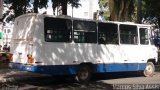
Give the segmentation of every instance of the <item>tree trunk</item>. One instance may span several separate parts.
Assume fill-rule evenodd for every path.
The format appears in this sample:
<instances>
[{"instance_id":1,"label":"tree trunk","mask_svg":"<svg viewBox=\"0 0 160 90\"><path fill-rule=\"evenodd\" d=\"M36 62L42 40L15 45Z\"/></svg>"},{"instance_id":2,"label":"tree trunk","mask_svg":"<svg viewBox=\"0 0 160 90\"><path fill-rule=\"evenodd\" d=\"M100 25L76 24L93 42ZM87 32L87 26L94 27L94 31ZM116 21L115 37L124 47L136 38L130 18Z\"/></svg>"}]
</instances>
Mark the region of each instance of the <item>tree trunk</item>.
<instances>
[{"instance_id":1,"label":"tree trunk","mask_svg":"<svg viewBox=\"0 0 160 90\"><path fill-rule=\"evenodd\" d=\"M20 15L19 8L19 4L17 0L13 0L13 8L15 13L15 17L18 17Z\"/></svg>"},{"instance_id":2,"label":"tree trunk","mask_svg":"<svg viewBox=\"0 0 160 90\"><path fill-rule=\"evenodd\" d=\"M67 1L61 3L62 5L62 15L67 15Z\"/></svg>"},{"instance_id":3,"label":"tree trunk","mask_svg":"<svg viewBox=\"0 0 160 90\"><path fill-rule=\"evenodd\" d=\"M142 1L140 0L138 0L137 13L137 23L141 23L142 18L142 14L141 9Z\"/></svg>"},{"instance_id":4,"label":"tree trunk","mask_svg":"<svg viewBox=\"0 0 160 90\"><path fill-rule=\"evenodd\" d=\"M38 10L39 0L34 0L33 6L34 8L34 13L38 13Z\"/></svg>"},{"instance_id":5,"label":"tree trunk","mask_svg":"<svg viewBox=\"0 0 160 90\"><path fill-rule=\"evenodd\" d=\"M132 0L129 0L125 2L124 11L124 17L123 15L124 21L129 21L129 5L131 4Z\"/></svg>"},{"instance_id":6,"label":"tree trunk","mask_svg":"<svg viewBox=\"0 0 160 90\"><path fill-rule=\"evenodd\" d=\"M59 4L59 0L52 0L52 3L53 15L55 15L56 9Z\"/></svg>"},{"instance_id":7,"label":"tree trunk","mask_svg":"<svg viewBox=\"0 0 160 90\"><path fill-rule=\"evenodd\" d=\"M110 20L113 21L117 21L118 19L117 6L115 2L115 0L109 0L109 6L110 16Z\"/></svg>"},{"instance_id":8,"label":"tree trunk","mask_svg":"<svg viewBox=\"0 0 160 90\"><path fill-rule=\"evenodd\" d=\"M133 1L131 0L109 0L109 4L110 16L110 20L113 21L128 21L129 19L129 9L130 11L129 5L134 3L130 3Z\"/></svg>"},{"instance_id":9,"label":"tree trunk","mask_svg":"<svg viewBox=\"0 0 160 90\"><path fill-rule=\"evenodd\" d=\"M125 4L124 0L122 0L120 3L120 8L119 6L120 9L118 15L118 21L123 21L124 17L123 16L124 12Z\"/></svg>"}]
</instances>

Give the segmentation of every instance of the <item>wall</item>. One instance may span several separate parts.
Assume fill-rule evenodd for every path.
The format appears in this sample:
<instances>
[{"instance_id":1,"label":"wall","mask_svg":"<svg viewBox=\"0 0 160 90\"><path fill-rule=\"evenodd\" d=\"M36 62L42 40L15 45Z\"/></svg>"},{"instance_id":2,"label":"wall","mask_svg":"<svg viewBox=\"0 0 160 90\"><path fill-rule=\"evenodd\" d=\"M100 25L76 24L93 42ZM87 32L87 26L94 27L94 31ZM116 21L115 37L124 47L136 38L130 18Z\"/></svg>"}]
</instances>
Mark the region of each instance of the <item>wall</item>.
<instances>
[{"instance_id":1,"label":"wall","mask_svg":"<svg viewBox=\"0 0 160 90\"><path fill-rule=\"evenodd\" d=\"M12 37L13 25L9 25L7 26L3 26L2 34L3 32L1 43L2 46L6 44L9 45L10 45L11 37Z\"/></svg>"}]
</instances>

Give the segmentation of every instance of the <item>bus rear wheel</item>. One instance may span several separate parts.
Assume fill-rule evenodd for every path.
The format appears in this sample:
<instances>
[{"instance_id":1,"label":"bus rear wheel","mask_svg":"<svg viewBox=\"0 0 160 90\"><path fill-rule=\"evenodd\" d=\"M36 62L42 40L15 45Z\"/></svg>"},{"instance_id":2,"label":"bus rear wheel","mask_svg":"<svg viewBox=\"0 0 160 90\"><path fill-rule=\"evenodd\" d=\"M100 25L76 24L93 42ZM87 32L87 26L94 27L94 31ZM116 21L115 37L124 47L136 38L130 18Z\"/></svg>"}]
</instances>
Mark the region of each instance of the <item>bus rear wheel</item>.
<instances>
[{"instance_id":1,"label":"bus rear wheel","mask_svg":"<svg viewBox=\"0 0 160 90\"><path fill-rule=\"evenodd\" d=\"M83 82L81 83L85 82L88 82L90 80L91 76L91 67L88 65L81 65L78 70L77 74L76 79L78 82Z\"/></svg>"},{"instance_id":2,"label":"bus rear wheel","mask_svg":"<svg viewBox=\"0 0 160 90\"><path fill-rule=\"evenodd\" d=\"M153 75L155 71L155 67L153 63L152 62L148 62L144 71L143 72L144 76L149 77L153 76Z\"/></svg>"}]
</instances>

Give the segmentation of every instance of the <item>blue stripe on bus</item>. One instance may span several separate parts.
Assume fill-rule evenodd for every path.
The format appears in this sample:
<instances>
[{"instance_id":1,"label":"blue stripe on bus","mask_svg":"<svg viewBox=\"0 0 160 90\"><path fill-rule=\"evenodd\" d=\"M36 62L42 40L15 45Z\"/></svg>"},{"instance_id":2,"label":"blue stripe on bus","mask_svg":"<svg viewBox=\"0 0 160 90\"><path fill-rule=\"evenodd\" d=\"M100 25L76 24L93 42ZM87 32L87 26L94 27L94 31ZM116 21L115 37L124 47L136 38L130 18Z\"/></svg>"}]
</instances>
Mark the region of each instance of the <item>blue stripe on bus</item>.
<instances>
[{"instance_id":1,"label":"blue stripe on bus","mask_svg":"<svg viewBox=\"0 0 160 90\"><path fill-rule=\"evenodd\" d=\"M114 63L112 64L98 64L94 65L95 69L95 72L118 72L129 71L133 71L144 70L146 66L146 63Z\"/></svg>"},{"instance_id":2,"label":"blue stripe on bus","mask_svg":"<svg viewBox=\"0 0 160 90\"><path fill-rule=\"evenodd\" d=\"M46 74L57 75L67 75L76 74L76 73L78 69L78 65L28 65L17 63L10 63L10 67L16 69L24 71L29 71L42 73ZM144 70L146 66L146 63L127 63L129 64L125 63L113 63L111 64L94 64L93 67L94 73L112 72L117 72L132 71Z\"/></svg>"}]
</instances>

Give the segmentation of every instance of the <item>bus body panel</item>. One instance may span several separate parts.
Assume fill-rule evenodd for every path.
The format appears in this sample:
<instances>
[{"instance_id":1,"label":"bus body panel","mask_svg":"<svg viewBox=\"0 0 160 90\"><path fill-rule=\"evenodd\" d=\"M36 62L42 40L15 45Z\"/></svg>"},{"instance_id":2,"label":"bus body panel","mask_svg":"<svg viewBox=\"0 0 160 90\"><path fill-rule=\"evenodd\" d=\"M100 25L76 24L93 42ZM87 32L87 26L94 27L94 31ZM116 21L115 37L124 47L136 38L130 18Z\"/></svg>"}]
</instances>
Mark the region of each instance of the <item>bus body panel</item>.
<instances>
[{"instance_id":1,"label":"bus body panel","mask_svg":"<svg viewBox=\"0 0 160 90\"><path fill-rule=\"evenodd\" d=\"M28 52L29 54L32 49L30 46L33 42L33 38L34 26L35 17L37 16L33 15L30 15L32 16L28 15L30 16L20 17L15 20L14 30L16 31L13 32L13 36L11 44L11 53L13 53L13 62L22 63L27 63L27 58L26 60L27 54Z\"/></svg>"},{"instance_id":2,"label":"bus body panel","mask_svg":"<svg viewBox=\"0 0 160 90\"><path fill-rule=\"evenodd\" d=\"M45 58L46 60L45 52L44 54L45 49L44 44L45 46L44 37L44 22L43 24L44 20L43 21L44 16L42 15L40 15L36 14L36 18L34 22L35 22L34 25L34 29L35 29L33 33L33 41L32 46L31 44L32 49L31 53L34 59L34 63L37 64L44 65L46 64L41 62L46 61Z\"/></svg>"},{"instance_id":3,"label":"bus body panel","mask_svg":"<svg viewBox=\"0 0 160 90\"><path fill-rule=\"evenodd\" d=\"M79 65L87 63L88 64L92 64L93 68L93 73L113 72L132 71L144 70L148 59L155 59L157 62L157 55L155 46L154 46L150 44L146 45L142 45L138 44L136 45L120 44L103 44L93 43L76 43L72 41L70 42L48 42L45 40L44 23L44 18L46 17L50 17L52 16L37 14L30 14L26 15L23 15L17 18L15 21L14 31L11 46L11 53L13 53L13 60L10 64L10 67L22 70L37 72L38 72L55 75L65 75L76 74L79 67ZM31 54L34 62L32 63L28 63L28 59L27 54ZM53 17L51 18L55 18L57 17ZM115 23L118 24L120 23Z\"/></svg>"}]
</instances>

